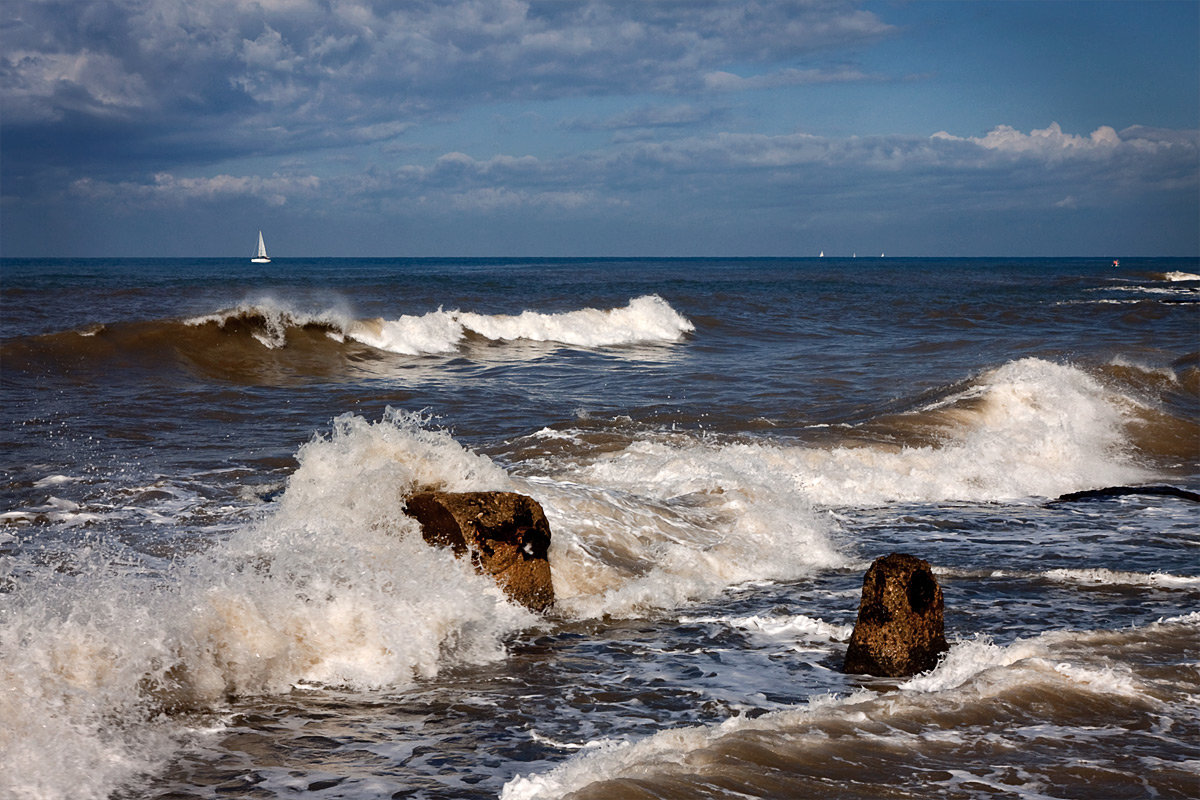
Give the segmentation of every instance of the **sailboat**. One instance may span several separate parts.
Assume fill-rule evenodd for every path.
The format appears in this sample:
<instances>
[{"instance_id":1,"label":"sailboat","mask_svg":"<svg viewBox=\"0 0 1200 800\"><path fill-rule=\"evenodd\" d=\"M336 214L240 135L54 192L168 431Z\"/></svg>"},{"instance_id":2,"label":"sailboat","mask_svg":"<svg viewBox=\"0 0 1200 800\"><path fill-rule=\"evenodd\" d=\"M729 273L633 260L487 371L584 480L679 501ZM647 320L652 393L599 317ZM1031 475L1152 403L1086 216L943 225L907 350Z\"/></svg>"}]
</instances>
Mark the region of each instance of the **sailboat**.
<instances>
[{"instance_id":1,"label":"sailboat","mask_svg":"<svg viewBox=\"0 0 1200 800\"><path fill-rule=\"evenodd\" d=\"M258 242L256 255L250 259L252 263L270 263L270 259L267 254L261 230L258 232Z\"/></svg>"}]
</instances>

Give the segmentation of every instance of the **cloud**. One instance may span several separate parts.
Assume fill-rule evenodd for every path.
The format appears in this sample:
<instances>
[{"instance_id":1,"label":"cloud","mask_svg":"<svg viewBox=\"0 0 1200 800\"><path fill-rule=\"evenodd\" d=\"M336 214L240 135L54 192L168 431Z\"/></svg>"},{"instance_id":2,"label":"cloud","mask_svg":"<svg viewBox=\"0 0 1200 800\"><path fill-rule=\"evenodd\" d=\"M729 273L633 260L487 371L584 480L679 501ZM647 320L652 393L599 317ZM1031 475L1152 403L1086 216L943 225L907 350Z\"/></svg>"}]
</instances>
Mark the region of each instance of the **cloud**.
<instances>
[{"instance_id":1,"label":"cloud","mask_svg":"<svg viewBox=\"0 0 1200 800\"><path fill-rule=\"evenodd\" d=\"M883 79L878 76L873 77L857 69L824 70L820 69L798 69L790 68L764 74L744 77L725 71L712 71L703 76L703 84L707 89L724 92L776 88L785 86L858 82Z\"/></svg>"},{"instance_id":2,"label":"cloud","mask_svg":"<svg viewBox=\"0 0 1200 800\"><path fill-rule=\"evenodd\" d=\"M77 197L134 206L184 205L191 201L220 202L239 197L258 198L273 206L282 206L292 197L313 195L320 187L320 180L314 176L292 177L274 176L270 177L219 175L207 178L178 177L168 173L159 173L148 183L98 181L90 178L79 179L71 185L71 193Z\"/></svg>"},{"instance_id":3,"label":"cloud","mask_svg":"<svg viewBox=\"0 0 1200 800\"><path fill-rule=\"evenodd\" d=\"M69 112L109 117L137 110L151 104L147 86L140 75L128 73L118 58L111 55L83 49L73 53L44 53L25 50L8 51L3 57L3 66L0 74L5 78L4 110L7 124L52 123L60 121Z\"/></svg>"},{"instance_id":4,"label":"cloud","mask_svg":"<svg viewBox=\"0 0 1200 800\"><path fill-rule=\"evenodd\" d=\"M932 210L1095 207L1149 193L1196 189L1200 134L1137 128L1118 133L1105 126L1086 136L1070 134L1055 125L1026 133L1001 125L983 137L958 137L942 132L929 137L891 136L833 138L801 133L774 135L730 132L657 141L619 143L599 150L550 158L501 154L483 160L452 150L425 165L405 164L320 180L312 176L180 178L162 172L146 183L80 180L71 187L74 195L153 205L236 196L256 197L272 203L346 204L368 213L385 205L390 209L418 209L423 213L499 213L521 208L549 212L586 208L641 208L654 215L669 207L678 215L742 203L751 208L854 208L863 213L882 213L886 208L912 213L914 203Z\"/></svg>"},{"instance_id":5,"label":"cloud","mask_svg":"<svg viewBox=\"0 0 1200 800\"><path fill-rule=\"evenodd\" d=\"M847 1L769 0L743 5L711 0L671 3L618 0L566 3L543 0L458 0L442 3L395 3L372 0L239 2L235 0L193 0L184 4L149 0L77 0L71 3L7 0L5 25L0 30L0 91L4 129L30 128L8 139L12 149L39 138L47 125L86 127L94 117L125 113L128 159L146 150L178 149L228 155L302 150L335 136L370 140L372 131L442 118L474 104L652 92L666 94L747 88L766 83L854 78L850 71L835 77L809 70L781 69L763 77L736 79L729 66L737 63L784 64L833 46L872 41L889 34L893 28ZM35 168L36 147L14 159ZM57 154L57 158L85 161L87 150ZM254 134L270 128L270 139Z\"/></svg>"},{"instance_id":6,"label":"cloud","mask_svg":"<svg viewBox=\"0 0 1200 800\"><path fill-rule=\"evenodd\" d=\"M1101 126L1086 137L1064 133L1057 122L1052 122L1046 129L1034 129L1027 135L1006 124L996 127L983 137L969 137L965 139L953 136L943 131L936 133L933 138L945 141L968 141L987 149L1000 152L1023 155L1035 155L1052 159L1077 155L1109 155L1124 143L1115 130L1108 126Z\"/></svg>"},{"instance_id":7,"label":"cloud","mask_svg":"<svg viewBox=\"0 0 1200 800\"><path fill-rule=\"evenodd\" d=\"M604 117L575 117L562 122L560 126L568 130L585 131L615 131L637 129L686 127L713 122L727 115L726 109L701 108L689 103L670 105L655 105L643 106Z\"/></svg>"},{"instance_id":8,"label":"cloud","mask_svg":"<svg viewBox=\"0 0 1200 800\"><path fill-rule=\"evenodd\" d=\"M505 187L486 187L447 195L453 210L490 213L501 211L511 211L529 208L553 208L570 210L594 206L596 202L595 196L589 192L571 191L566 192L554 191L533 192L525 191L514 191Z\"/></svg>"}]
</instances>

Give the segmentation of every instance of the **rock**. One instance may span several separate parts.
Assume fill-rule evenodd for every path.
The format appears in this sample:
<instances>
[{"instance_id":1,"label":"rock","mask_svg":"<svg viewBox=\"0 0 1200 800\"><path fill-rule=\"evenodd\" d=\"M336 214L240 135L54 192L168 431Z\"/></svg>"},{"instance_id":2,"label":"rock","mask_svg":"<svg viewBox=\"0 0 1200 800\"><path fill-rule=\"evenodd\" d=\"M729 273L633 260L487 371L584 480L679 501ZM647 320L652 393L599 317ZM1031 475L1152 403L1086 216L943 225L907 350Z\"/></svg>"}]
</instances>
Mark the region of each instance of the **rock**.
<instances>
[{"instance_id":1,"label":"rock","mask_svg":"<svg viewBox=\"0 0 1200 800\"><path fill-rule=\"evenodd\" d=\"M936 666L940 654L949 648L944 636L943 596L928 562L906 554L892 554L875 560L865 575L857 620L846 654L843 670L848 673L864 673L884 677L897 677L913 675Z\"/></svg>"},{"instance_id":2,"label":"rock","mask_svg":"<svg viewBox=\"0 0 1200 800\"><path fill-rule=\"evenodd\" d=\"M1112 498L1130 495L1161 496L1173 497L1200 503L1200 494L1173 486L1167 485L1151 485L1149 486L1117 486L1074 492L1062 495L1049 504Z\"/></svg>"},{"instance_id":3,"label":"rock","mask_svg":"<svg viewBox=\"0 0 1200 800\"><path fill-rule=\"evenodd\" d=\"M539 612L548 609L555 601L548 556L551 534L548 522L539 503L532 498L516 492L425 492L410 497L406 504L406 513L420 522L424 539L431 545L450 547L459 558L469 555L478 572L492 576L511 599Z\"/></svg>"}]
</instances>

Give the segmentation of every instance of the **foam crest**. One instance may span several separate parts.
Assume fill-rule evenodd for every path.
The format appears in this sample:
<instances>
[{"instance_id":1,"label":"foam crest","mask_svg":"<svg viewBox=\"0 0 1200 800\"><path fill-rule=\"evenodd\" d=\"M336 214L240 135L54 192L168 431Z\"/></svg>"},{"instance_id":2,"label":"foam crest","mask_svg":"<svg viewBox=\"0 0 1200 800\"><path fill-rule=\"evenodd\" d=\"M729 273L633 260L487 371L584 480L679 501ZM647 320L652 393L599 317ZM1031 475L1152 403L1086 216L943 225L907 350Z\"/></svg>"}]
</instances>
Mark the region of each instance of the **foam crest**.
<instances>
[{"instance_id":1,"label":"foam crest","mask_svg":"<svg viewBox=\"0 0 1200 800\"><path fill-rule=\"evenodd\" d=\"M695 329L693 324L672 308L667 302L657 295L648 295L632 299L625 307L603 310L590 308L556 314L548 314L526 311L516 316L486 316L473 313L460 313L457 318L466 329L491 340L526 340L542 342L557 342L574 346L597 347L627 344L676 341Z\"/></svg>"},{"instance_id":2,"label":"foam crest","mask_svg":"<svg viewBox=\"0 0 1200 800\"><path fill-rule=\"evenodd\" d=\"M393 320L378 319L357 321L348 331L348 335L355 340L381 350L404 355L436 354L453 352L460 346L465 334L464 327L454 312L447 312L440 310L420 316L405 315Z\"/></svg>"},{"instance_id":3,"label":"foam crest","mask_svg":"<svg viewBox=\"0 0 1200 800\"><path fill-rule=\"evenodd\" d=\"M401 513L403 498L417 485L452 489L506 486L505 472L485 458L465 450L444 433L424 430L421 419L393 412L375 424L356 417L339 417L330 434L300 448L298 468L274 511L200 555L178 563L151 586L147 578L131 576L119 560L98 558L78 578L45 572L24 579L1 599L7 624L0 629L0 709L6 722L6 778L17 795L40 797L99 797L166 760L183 730L156 715L160 709L214 710L232 695L274 694L311 683L362 688L403 685L436 674L449 663L483 663L504 656L503 638L536 620L534 615L507 602L494 583L445 550L427 547L413 521Z\"/></svg>"},{"instance_id":4,"label":"foam crest","mask_svg":"<svg viewBox=\"0 0 1200 800\"><path fill-rule=\"evenodd\" d=\"M303 311L283 301L267 297L241 303L236 307L184 320L185 325L195 327L212 324L224 329L240 325L247 326L253 338L269 349L278 349L286 346L288 333L292 329L316 328L326 330L331 337L340 340L348 329L354 325L354 321L348 309L328 309L320 311Z\"/></svg>"}]
</instances>

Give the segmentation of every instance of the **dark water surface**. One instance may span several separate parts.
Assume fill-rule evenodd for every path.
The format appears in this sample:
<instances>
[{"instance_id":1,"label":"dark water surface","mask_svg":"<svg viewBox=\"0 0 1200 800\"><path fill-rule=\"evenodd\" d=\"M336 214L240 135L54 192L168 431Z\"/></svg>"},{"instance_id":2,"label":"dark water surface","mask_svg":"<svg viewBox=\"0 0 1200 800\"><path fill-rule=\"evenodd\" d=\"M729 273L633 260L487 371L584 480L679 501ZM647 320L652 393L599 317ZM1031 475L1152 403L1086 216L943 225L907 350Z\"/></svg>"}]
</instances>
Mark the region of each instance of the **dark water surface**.
<instances>
[{"instance_id":1,"label":"dark water surface","mask_svg":"<svg viewBox=\"0 0 1200 800\"><path fill-rule=\"evenodd\" d=\"M1186 259L929 259L288 259L257 266L238 260L3 260L0 264L0 720L2 798L612 798L1193 797L1200 793L1200 506L1181 497L1137 494L1059 504L1060 494L1117 485L1168 485L1200 491L1200 262ZM449 553L428 547L402 510L405 496L431 484L452 490L511 489L537 498L551 523L556 608L541 617L516 607ZM840 673L867 564L897 550L931 561L944 591L950 652L933 672L904 681Z\"/></svg>"}]
</instances>

